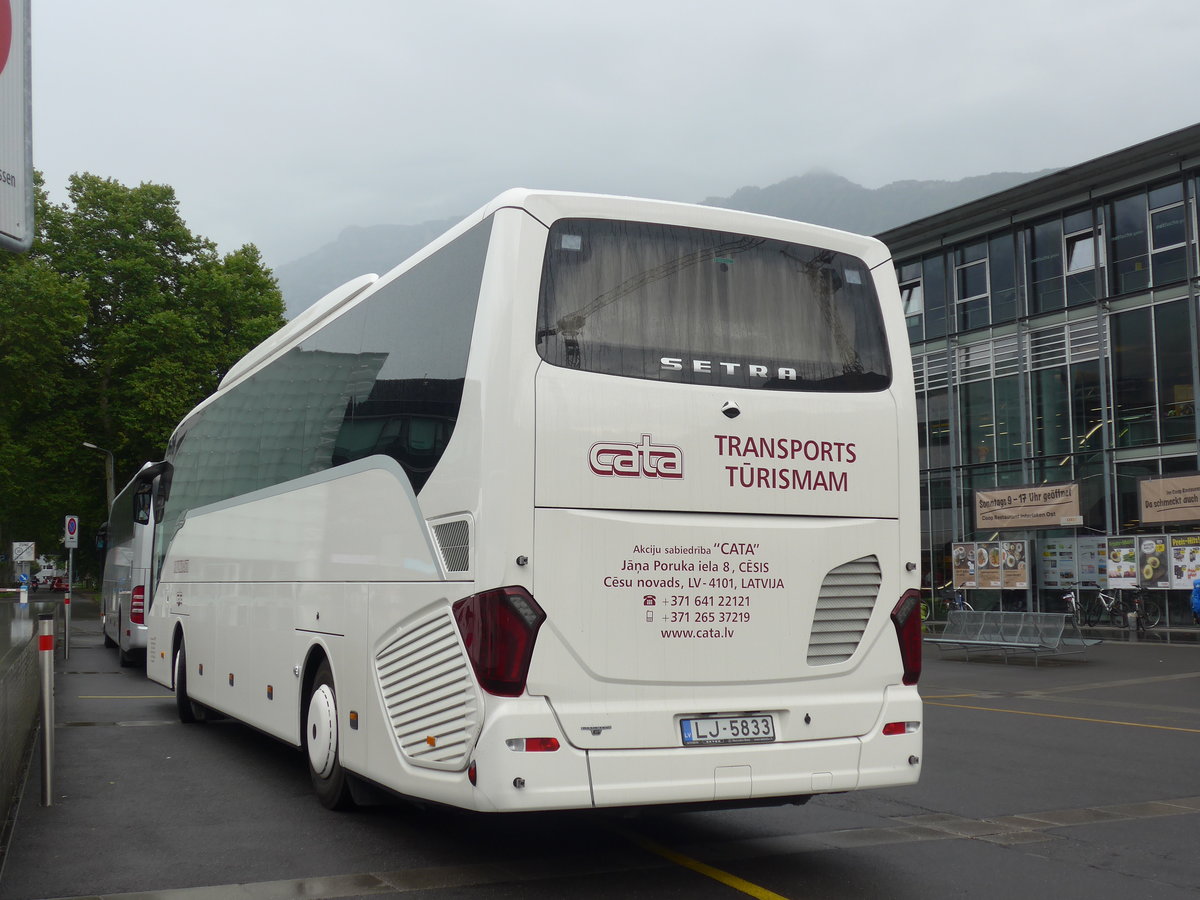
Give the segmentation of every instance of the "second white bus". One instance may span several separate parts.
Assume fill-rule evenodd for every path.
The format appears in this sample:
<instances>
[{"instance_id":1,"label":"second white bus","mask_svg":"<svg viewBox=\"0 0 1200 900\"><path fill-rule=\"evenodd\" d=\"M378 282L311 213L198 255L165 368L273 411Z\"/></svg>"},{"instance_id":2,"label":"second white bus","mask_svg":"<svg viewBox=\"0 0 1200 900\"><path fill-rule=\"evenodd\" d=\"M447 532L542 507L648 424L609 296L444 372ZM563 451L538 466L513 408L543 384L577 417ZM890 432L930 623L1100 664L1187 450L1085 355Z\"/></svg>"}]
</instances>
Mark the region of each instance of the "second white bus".
<instances>
[{"instance_id":1,"label":"second white bus","mask_svg":"<svg viewBox=\"0 0 1200 900\"><path fill-rule=\"evenodd\" d=\"M101 594L104 644L116 648L122 667L141 663L147 643L146 610L152 587L155 510L152 499L154 480L161 471L161 464L146 463L114 499L106 528L106 552Z\"/></svg>"},{"instance_id":2,"label":"second white bus","mask_svg":"<svg viewBox=\"0 0 1200 900\"><path fill-rule=\"evenodd\" d=\"M666 202L519 190L505 193L384 277L365 276L334 292L243 359L173 433L157 488L164 503L155 552L160 578L149 610L148 675L174 690L185 722L217 709L304 750L317 794L328 807L350 806L360 779L412 797L483 811L717 803L803 802L815 794L914 784L921 766L918 465L913 370L889 251L877 240L770 217Z\"/></svg>"}]
</instances>

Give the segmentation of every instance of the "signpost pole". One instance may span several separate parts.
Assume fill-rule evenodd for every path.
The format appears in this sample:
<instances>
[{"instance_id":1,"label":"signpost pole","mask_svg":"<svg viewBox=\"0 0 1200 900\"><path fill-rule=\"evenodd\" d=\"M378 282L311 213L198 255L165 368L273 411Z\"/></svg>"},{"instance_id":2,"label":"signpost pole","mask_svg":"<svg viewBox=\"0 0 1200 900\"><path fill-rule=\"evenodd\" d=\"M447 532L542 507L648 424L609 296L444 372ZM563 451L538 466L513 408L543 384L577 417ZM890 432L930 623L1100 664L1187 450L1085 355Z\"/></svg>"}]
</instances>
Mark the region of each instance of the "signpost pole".
<instances>
[{"instance_id":1,"label":"signpost pole","mask_svg":"<svg viewBox=\"0 0 1200 900\"><path fill-rule=\"evenodd\" d=\"M67 590L64 597L65 638L64 645L64 659L69 659L70 647L71 612L71 595L73 591L73 559L74 549L78 547L79 531L79 517L74 515L67 515L64 522L64 545L69 551Z\"/></svg>"},{"instance_id":2,"label":"signpost pole","mask_svg":"<svg viewBox=\"0 0 1200 900\"><path fill-rule=\"evenodd\" d=\"M71 637L71 596L73 589L73 560L74 548L69 549L67 590L64 596L64 659L69 661Z\"/></svg>"}]
</instances>

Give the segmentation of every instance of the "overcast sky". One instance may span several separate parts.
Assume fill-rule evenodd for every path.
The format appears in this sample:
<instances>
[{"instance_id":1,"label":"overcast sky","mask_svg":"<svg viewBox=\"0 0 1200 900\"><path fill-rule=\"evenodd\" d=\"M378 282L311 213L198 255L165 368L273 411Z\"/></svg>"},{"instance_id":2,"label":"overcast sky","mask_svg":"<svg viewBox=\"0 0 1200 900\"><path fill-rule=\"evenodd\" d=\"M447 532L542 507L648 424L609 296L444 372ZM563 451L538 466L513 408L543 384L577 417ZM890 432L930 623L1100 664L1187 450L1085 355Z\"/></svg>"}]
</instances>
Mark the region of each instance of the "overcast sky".
<instances>
[{"instance_id":1,"label":"overcast sky","mask_svg":"<svg viewBox=\"0 0 1200 900\"><path fill-rule=\"evenodd\" d=\"M274 268L332 241L348 225L407 224L468 213L510 186L581 190L696 201L826 168L870 188L903 179L953 179L996 171L1032 171L1075 164L1200 121L1200 4L1195 0L1015 0L979 4L956 0L721 0L606 0L589 3L541 0L32 0L34 161L59 202L70 173L87 171L133 185L147 180L172 185L191 230L216 240L224 252L254 242Z\"/></svg>"}]
</instances>

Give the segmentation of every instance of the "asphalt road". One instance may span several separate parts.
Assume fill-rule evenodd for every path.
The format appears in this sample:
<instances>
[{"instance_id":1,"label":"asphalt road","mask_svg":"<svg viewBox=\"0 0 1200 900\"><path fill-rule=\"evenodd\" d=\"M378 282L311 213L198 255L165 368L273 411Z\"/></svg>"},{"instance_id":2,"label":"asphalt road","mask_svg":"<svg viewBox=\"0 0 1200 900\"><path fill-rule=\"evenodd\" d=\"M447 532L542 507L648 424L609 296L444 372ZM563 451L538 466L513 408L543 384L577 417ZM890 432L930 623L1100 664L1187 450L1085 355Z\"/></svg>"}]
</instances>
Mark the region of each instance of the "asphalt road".
<instances>
[{"instance_id":1,"label":"asphalt road","mask_svg":"<svg viewBox=\"0 0 1200 900\"><path fill-rule=\"evenodd\" d=\"M1105 644L1069 661L967 661L929 649L921 688L926 700L925 772L921 784L907 789L820 797L803 807L625 816L598 812L481 816L393 803L343 814L325 811L312 796L302 755L233 721L187 726L177 723L172 696L103 648L97 622L77 600L70 661L58 657L56 753L53 806L40 806L41 782L35 759L0 878L0 899L136 896L156 900L323 897L504 898L596 897L921 898L1196 898L1200 878L1200 645Z\"/></svg>"}]
</instances>

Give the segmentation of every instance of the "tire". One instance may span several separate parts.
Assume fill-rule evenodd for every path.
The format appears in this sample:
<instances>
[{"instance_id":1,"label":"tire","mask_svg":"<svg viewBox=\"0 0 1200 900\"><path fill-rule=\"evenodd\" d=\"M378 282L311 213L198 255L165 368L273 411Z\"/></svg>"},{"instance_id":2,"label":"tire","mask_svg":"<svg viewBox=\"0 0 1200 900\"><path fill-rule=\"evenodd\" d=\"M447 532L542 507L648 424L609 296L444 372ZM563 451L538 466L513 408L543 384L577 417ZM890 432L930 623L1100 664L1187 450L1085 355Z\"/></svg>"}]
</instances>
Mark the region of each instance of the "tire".
<instances>
[{"instance_id":1,"label":"tire","mask_svg":"<svg viewBox=\"0 0 1200 900\"><path fill-rule=\"evenodd\" d=\"M120 638L121 630L120 625L121 619L119 610L117 616L118 628L118 636L115 643L118 653L119 665L122 667L131 667L134 663L134 659L132 654L125 650L120 643Z\"/></svg>"},{"instance_id":2,"label":"tire","mask_svg":"<svg viewBox=\"0 0 1200 900\"><path fill-rule=\"evenodd\" d=\"M180 721L185 724L192 724L205 721L207 717L205 709L200 705L190 700L187 690L187 664L185 646L182 639L175 655L174 668L174 679L177 710Z\"/></svg>"},{"instance_id":3,"label":"tire","mask_svg":"<svg viewBox=\"0 0 1200 900\"><path fill-rule=\"evenodd\" d=\"M1084 620L1087 627L1094 627L1098 624L1100 617L1100 611L1101 607L1097 601L1093 600L1088 602L1084 610Z\"/></svg>"},{"instance_id":4,"label":"tire","mask_svg":"<svg viewBox=\"0 0 1200 900\"><path fill-rule=\"evenodd\" d=\"M1152 628L1157 626L1161 620L1161 609L1159 605L1156 601L1146 599L1141 603L1140 610L1140 617L1139 621L1147 628Z\"/></svg>"},{"instance_id":5,"label":"tire","mask_svg":"<svg viewBox=\"0 0 1200 900\"><path fill-rule=\"evenodd\" d=\"M305 708L303 742L313 788L323 806L332 810L344 810L354 807L348 776L340 762L339 722L335 686L328 660L323 660L316 672Z\"/></svg>"}]
</instances>

